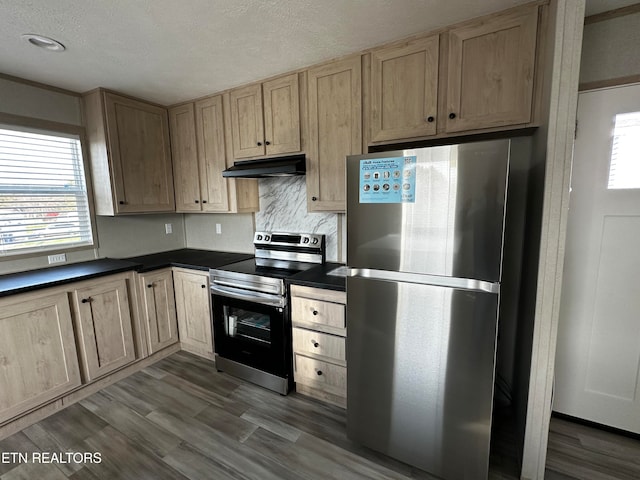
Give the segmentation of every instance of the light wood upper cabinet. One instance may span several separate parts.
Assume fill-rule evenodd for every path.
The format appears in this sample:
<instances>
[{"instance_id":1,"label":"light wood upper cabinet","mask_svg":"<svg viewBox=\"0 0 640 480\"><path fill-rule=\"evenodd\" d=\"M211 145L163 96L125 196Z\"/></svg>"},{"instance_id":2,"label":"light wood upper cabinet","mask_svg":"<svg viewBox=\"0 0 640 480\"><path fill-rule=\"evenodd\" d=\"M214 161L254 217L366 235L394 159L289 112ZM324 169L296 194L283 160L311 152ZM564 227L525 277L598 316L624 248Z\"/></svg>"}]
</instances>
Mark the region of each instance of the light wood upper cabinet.
<instances>
[{"instance_id":1,"label":"light wood upper cabinet","mask_svg":"<svg viewBox=\"0 0 640 480\"><path fill-rule=\"evenodd\" d=\"M175 192L176 211L183 212L202 211L202 199L198 159L194 105L190 103L169 109L169 113L172 155L173 159Z\"/></svg>"},{"instance_id":2,"label":"light wood upper cabinet","mask_svg":"<svg viewBox=\"0 0 640 480\"><path fill-rule=\"evenodd\" d=\"M78 284L72 294L76 325L76 331L82 364L84 379L87 383L136 360L132 324L132 311L129 300L129 289L132 285L132 273L96 279Z\"/></svg>"},{"instance_id":3,"label":"light wood upper cabinet","mask_svg":"<svg viewBox=\"0 0 640 480\"><path fill-rule=\"evenodd\" d=\"M419 139L437 135L443 137L458 133L525 126L533 122L534 78L537 51L538 5L528 5L460 24L443 32L372 50L370 54L370 79L367 84L369 94L367 143L382 143L397 140Z\"/></svg>"},{"instance_id":4,"label":"light wood upper cabinet","mask_svg":"<svg viewBox=\"0 0 640 480\"><path fill-rule=\"evenodd\" d=\"M439 60L439 35L433 35L402 44L377 49L371 52L371 141L382 141L431 135L436 134Z\"/></svg>"},{"instance_id":5,"label":"light wood upper cabinet","mask_svg":"<svg viewBox=\"0 0 640 480\"><path fill-rule=\"evenodd\" d=\"M171 269L164 269L138 275L139 282L142 318L145 325L147 345L150 355L179 341L178 334L173 278Z\"/></svg>"},{"instance_id":6,"label":"light wood upper cabinet","mask_svg":"<svg viewBox=\"0 0 640 480\"><path fill-rule=\"evenodd\" d=\"M175 207L167 112L165 108L111 93L100 89L83 96L85 122L90 143L92 175L97 215L105 215L174 211Z\"/></svg>"},{"instance_id":7,"label":"light wood upper cabinet","mask_svg":"<svg viewBox=\"0 0 640 480\"><path fill-rule=\"evenodd\" d=\"M213 350L213 343L211 309L211 297L209 287L209 272L197 272L181 269L174 269L174 283L179 334L181 345L184 350L210 359L214 359Z\"/></svg>"},{"instance_id":8,"label":"light wood upper cabinet","mask_svg":"<svg viewBox=\"0 0 640 480\"><path fill-rule=\"evenodd\" d=\"M265 154L270 155L277 155L300 151L301 147L299 91L298 74L292 74L263 83L264 116L265 134Z\"/></svg>"},{"instance_id":9,"label":"light wood upper cabinet","mask_svg":"<svg viewBox=\"0 0 640 480\"><path fill-rule=\"evenodd\" d=\"M244 159L254 157L278 155L297 152L301 150L300 113L300 106L298 74L294 73L269 81L232 90L229 94L231 115L231 130L233 145L233 156L237 159Z\"/></svg>"},{"instance_id":10,"label":"light wood upper cabinet","mask_svg":"<svg viewBox=\"0 0 640 480\"><path fill-rule=\"evenodd\" d=\"M354 56L312 68L308 72L309 141L307 163L307 189L308 211L344 211L346 207L345 180L345 164L347 155L362 153L362 115L361 92L362 73L360 56Z\"/></svg>"},{"instance_id":11,"label":"light wood upper cabinet","mask_svg":"<svg viewBox=\"0 0 640 480\"><path fill-rule=\"evenodd\" d=\"M533 91L538 17L538 6L529 6L517 10L513 10L453 29L448 32L448 63L446 100L447 110L443 115L447 132L455 132L528 123L532 120Z\"/></svg>"},{"instance_id":12,"label":"light wood upper cabinet","mask_svg":"<svg viewBox=\"0 0 640 480\"><path fill-rule=\"evenodd\" d=\"M262 89L261 84L257 84L233 90L230 93L231 117L232 121L231 128L233 143L234 158L240 159L243 158L261 156L265 154L264 140L264 129L262 99Z\"/></svg>"},{"instance_id":13,"label":"light wood upper cabinet","mask_svg":"<svg viewBox=\"0 0 640 480\"><path fill-rule=\"evenodd\" d=\"M217 95L194 102L170 108L169 113L174 169L176 200L176 212L246 212L257 211L259 207L258 201L257 182L253 180L245 180L227 179L221 176L227 165L227 149L224 126L225 118L223 96Z\"/></svg>"},{"instance_id":14,"label":"light wood upper cabinet","mask_svg":"<svg viewBox=\"0 0 640 480\"><path fill-rule=\"evenodd\" d=\"M229 197L230 185L235 186L232 182L222 177L222 172L226 167L227 157L225 147L223 101L222 96L220 95L195 102L196 122L196 137L198 145L198 156L200 168L200 183L203 194L202 211L209 212L228 212L230 208Z\"/></svg>"},{"instance_id":15,"label":"light wood upper cabinet","mask_svg":"<svg viewBox=\"0 0 640 480\"><path fill-rule=\"evenodd\" d=\"M12 296L0 300L0 423L59 396L81 385L80 373L68 297L66 292L51 293L46 291Z\"/></svg>"}]
</instances>

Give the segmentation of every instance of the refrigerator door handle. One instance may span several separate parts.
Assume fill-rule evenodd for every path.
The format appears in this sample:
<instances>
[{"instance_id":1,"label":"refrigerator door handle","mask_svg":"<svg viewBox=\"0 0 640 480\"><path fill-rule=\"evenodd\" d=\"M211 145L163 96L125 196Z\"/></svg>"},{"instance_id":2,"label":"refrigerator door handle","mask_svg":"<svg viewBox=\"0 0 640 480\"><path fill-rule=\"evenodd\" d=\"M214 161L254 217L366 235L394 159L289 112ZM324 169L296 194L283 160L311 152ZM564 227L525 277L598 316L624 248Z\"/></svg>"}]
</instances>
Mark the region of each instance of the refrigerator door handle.
<instances>
[{"instance_id":1,"label":"refrigerator door handle","mask_svg":"<svg viewBox=\"0 0 640 480\"><path fill-rule=\"evenodd\" d=\"M497 282L490 282L481 280L423 274L410 273L361 268L348 268L347 272L347 276L395 282L403 282L448 287L459 289L500 294L500 284Z\"/></svg>"}]
</instances>

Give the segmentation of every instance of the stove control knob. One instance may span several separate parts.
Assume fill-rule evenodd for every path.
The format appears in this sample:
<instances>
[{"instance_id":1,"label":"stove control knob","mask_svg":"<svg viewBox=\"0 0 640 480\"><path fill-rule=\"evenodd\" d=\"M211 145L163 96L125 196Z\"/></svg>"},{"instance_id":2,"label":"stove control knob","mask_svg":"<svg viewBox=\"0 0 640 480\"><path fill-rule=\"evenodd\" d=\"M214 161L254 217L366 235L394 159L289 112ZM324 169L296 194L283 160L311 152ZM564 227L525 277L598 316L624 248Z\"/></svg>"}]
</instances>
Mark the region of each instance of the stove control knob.
<instances>
[{"instance_id":1,"label":"stove control knob","mask_svg":"<svg viewBox=\"0 0 640 480\"><path fill-rule=\"evenodd\" d=\"M311 240L307 237L304 237L302 240L302 241L304 244L308 244L310 241Z\"/></svg>"},{"instance_id":2,"label":"stove control knob","mask_svg":"<svg viewBox=\"0 0 640 480\"><path fill-rule=\"evenodd\" d=\"M264 240L267 242L269 242L271 238L269 235L265 235Z\"/></svg>"},{"instance_id":3,"label":"stove control knob","mask_svg":"<svg viewBox=\"0 0 640 480\"><path fill-rule=\"evenodd\" d=\"M261 241L263 238L263 236L259 234L256 236L256 240Z\"/></svg>"},{"instance_id":4,"label":"stove control knob","mask_svg":"<svg viewBox=\"0 0 640 480\"><path fill-rule=\"evenodd\" d=\"M313 238L312 242L314 245L319 243L319 239L317 238Z\"/></svg>"}]
</instances>

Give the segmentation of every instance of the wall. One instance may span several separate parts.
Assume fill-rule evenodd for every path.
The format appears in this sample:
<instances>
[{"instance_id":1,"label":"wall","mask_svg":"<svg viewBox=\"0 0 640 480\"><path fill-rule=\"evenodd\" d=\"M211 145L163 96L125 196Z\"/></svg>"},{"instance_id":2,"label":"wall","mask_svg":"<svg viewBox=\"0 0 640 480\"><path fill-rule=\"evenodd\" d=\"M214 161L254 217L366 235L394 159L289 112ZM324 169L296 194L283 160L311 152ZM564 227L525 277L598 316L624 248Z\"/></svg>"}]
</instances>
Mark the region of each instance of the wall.
<instances>
[{"instance_id":1,"label":"wall","mask_svg":"<svg viewBox=\"0 0 640 480\"><path fill-rule=\"evenodd\" d=\"M253 253L253 247L254 221L253 214L184 214L186 238L186 246L190 248L249 253ZM216 224L220 224L221 234L216 234Z\"/></svg>"},{"instance_id":2,"label":"wall","mask_svg":"<svg viewBox=\"0 0 640 480\"><path fill-rule=\"evenodd\" d=\"M338 238L340 215L332 213L307 213L307 198L305 176L296 177L277 177L259 180L260 211L255 214L256 230L284 232L321 233L326 235L327 246L326 261L338 261L343 257L339 256L342 246L342 241Z\"/></svg>"},{"instance_id":3,"label":"wall","mask_svg":"<svg viewBox=\"0 0 640 480\"><path fill-rule=\"evenodd\" d=\"M96 257L101 258L105 257L120 258L140 255L182 248L185 246L185 232L183 216L179 214L151 214L147 215L138 215L115 217L96 216L96 225L99 242ZM172 234L165 234L165 224L172 224Z\"/></svg>"},{"instance_id":4,"label":"wall","mask_svg":"<svg viewBox=\"0 0 640 480\"><path fill-rule=\"evenodd\" d=\"M580 83L583 84L631 76L640 75L640 16L640 12L632 14L586 24L584 28L583 47L580 68Z\"/></svg>"},{"instance_id":5,"label":"wall","mask_svg":"<svg viewBox=\"0 0 640 480\"><path fill-rule=\"evenodd\" d=\"M96 226L98 247L67 252L67 263L71 263L90 260L107 256L112 257L125 257L185 247L184 221L181 215L158 215L115 217L96 217ZM78 96L51 89L43 88L0 76L0 112L75 125L82 125L81 101ZM46 267L48 266L47 254L11 260L0 259L0 274ZM174 234L164 235L164 223L172 223Z\"/></svg>"}]
</instances>

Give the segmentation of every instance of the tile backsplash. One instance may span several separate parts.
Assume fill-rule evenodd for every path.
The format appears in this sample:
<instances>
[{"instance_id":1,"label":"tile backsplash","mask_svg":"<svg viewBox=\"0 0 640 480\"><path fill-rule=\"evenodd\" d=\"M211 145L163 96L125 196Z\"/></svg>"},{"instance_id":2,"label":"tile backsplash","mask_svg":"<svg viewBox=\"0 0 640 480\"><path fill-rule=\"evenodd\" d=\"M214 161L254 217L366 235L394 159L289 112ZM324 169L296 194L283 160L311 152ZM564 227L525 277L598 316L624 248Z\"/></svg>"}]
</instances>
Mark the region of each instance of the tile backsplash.
<instances>
[{"instance_id":1,"label":"tile backsplash","mask_svg":"<svg viewBox=\"0 0 640 480\"><path fill-rule=\"evenodd\" d=\"M327 250L326 255L328 261L338 261L338 229L339 215L332 213L308 213L306 199L306 184L304 175L294 177L276 177L259 180L260 211L255 214L256 230L287 232L314 233L326 234Z\"/></svg>"}]
</instances>

